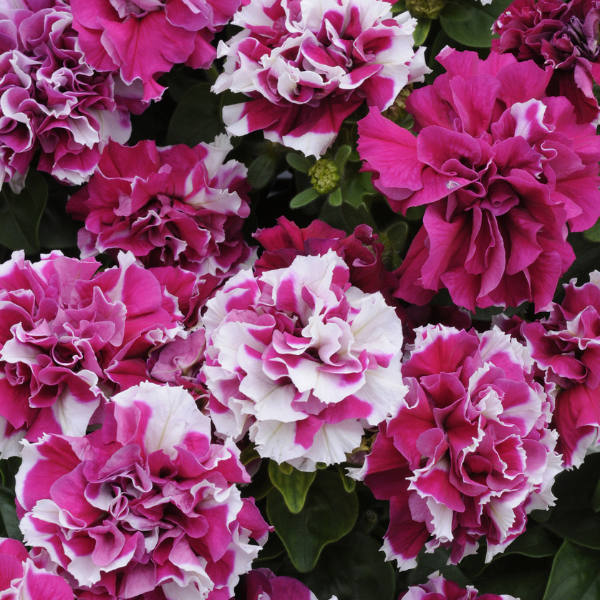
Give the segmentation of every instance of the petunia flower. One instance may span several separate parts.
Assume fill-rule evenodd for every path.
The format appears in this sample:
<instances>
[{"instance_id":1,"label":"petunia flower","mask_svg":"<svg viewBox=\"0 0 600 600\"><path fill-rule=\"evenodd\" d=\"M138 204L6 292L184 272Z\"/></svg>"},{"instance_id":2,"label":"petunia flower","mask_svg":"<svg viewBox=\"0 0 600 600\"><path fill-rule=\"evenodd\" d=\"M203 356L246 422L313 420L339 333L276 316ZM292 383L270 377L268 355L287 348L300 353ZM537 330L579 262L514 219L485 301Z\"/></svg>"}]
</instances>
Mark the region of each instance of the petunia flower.
<instances>
[{"instance_id":1,"label":"petunia flower","mask_svg":"<svg viewBox=\"0 0 600 600\"><path fill-rule=\"evenodd\" d=\"M243 238L242 227L250 211L245 166L234 160L224 162L232 147L225 135L221 135L211 144L202 143L191 149L184 144L160 148L152 141L142 141L132 148L109 143L90 182L69 200L67 211L86 223L79 233L78 242L83 258L105 252L115 256L121 251L131 252L145 267L177 266L202 277L209 275L221 280L253 262L254 254Z\"/></svg>"},{"instance_id":2,"label":"petunia flower","mask_svg":"<svg viewBox=\"0 0 600 600\"><path fill-rule=\"evenodd\" d=\"M210 393L209 410L218 434L239 440L248 432L259 454L307 471L314 470L317 462L332 464L344 461L345 455L359 445L365 427L375 426L395 411L406 392L400 372L400 352L402 344L402 323L380 293L367 294L349 284L349 268L334 250L329 250L325 255L297 256L289 267L264 272L259 276L244 270L229 280L208 304L202 319L207 332L206 362L202 369L202 380Z\"/></svg>"},{"instance_id":3,"label":"petunia flower","mask_svg":"<svg viewBox=\"0 0 600 600\"><path fill-rule=\"evenodd\" d=\"M72 437L53 434L25 447L22 465L17 476L16 492L22 517L21 526L27 544L46 557L72 584L78 599L125 598L177 600L186 597L220 600L231 598L240 575L248 571L270 529L261 516L252 499L242 499L235 483L248 483L250 479L239 459L239 451L230 440L221 445L211 443L211 422L197 408L192 397L181 388L143 383L113 397L106 407L106 417L102 428L84 437ZM261 545L250 543L251 537Z\"/></svg>"},{"instance_id":4,"label":"petunia flower","mask_svg":"<svg viewBox=\"0 0 600 600\"><path fill-rule=\"evenodd\" d=\"M531 300L539 312L551 302L558 280L574 260L574 253L566 238L568 230L583 231L594 225L600 215L599 167L600 143L591 124L577 125L573 107L565 97L547 97L545 91L551 74L530 61L519 63L512 55L493 53L485 60L480 60L475 52L459 52L447 47L436 58L448 70L431 85L415 90L406 101L407 111L414 116L417 137L381 116L375 108L359 124L359 153L365 161L364 169L374 173L373 181L376 188L387 197L393 210L404 213L411 207L426 206L422 225L397 273L400 283L395 295L414 304L427 304L441 288L447 288L455 304L471 310L493 306L517 306Z\"/></svg>"},{"instance_id":5,"label":"petunia flower","mask_svg":"<svg viewBox=\"0 0 600 600\"><path fill-rule=\"evenodd\" d=\"M181 334L183 316L179 310L177 299L167 291L153 274L136 265L133 255L120 255L118 266L96 273L101 264L92 259L80 260L66 257L56 251L36 263L25 260L22 252L15 252L12 259L0 266L0 450L3 458L20 455L22 439L36 441L45 433L59 433L76 436L84 435L92 418L107 396L147 379L146 362L150 350Z\"/></svg>"},{"instance_id":6,"label":"petunia flower","mask_svg":"<svg viewBox=\"0 0 600 600\"><path fill-rule=\"evenodd\" d=\"M528 513L535 509L545 509L555 501L551 489L556 475L562 470L560 457L555 451L556 433L549 428L554 400L532 376L533 361L525 347L496 328L483 334L437 325L417 329L415 347L402 370L409 392L396 414L379 428L379 433L362 469L352 472L355 477L364 481L377 498L390 501L390 524L382 546L389 560L396 559L401 570L415 568L417 556L424 546L428 552L438 547L451 548L450 562L456 564L466 555L476 552L479 538L487 541L487 562L525 530Z\"/></svg>"},{"instance_id":7,"label":"petunia flower","mask_svg":"<svg viewBox=\"0 0 600 600\"><path fill-rule=\"evenodd\" d=\"M493 25L493 31L501 37L492 40L492 50L501 53L511 53L520 60L533 60L541 66L548 66L553 70L547 91L549 95L565 96L575 107L578 123L596 122L600 116L600 111L593 89L594 83L600 83L600 52L598 31L600 23L600 5L597 0L540 0L514 0Z\"/></svg>"},{"instance_id":8,"label":"petunia flower","mask_svg":"<svg viewBox=\"0 0 600 600\"><path fill-rule=\"evenodd\" d=\"M552 303L550 307L550 316L541 320L522 324L520 328L537 366L544 371L548 382L558 386L554 416L554 424L559 435L557 448L563 455L563 460L566 467L580 466L588 449L593 449L597 444L600 434L600 272L594 271L590 276L590 282L578 287L574 279L565 286L565 298L560 304Z\"/></svg>"},{"instance_id":9,"label":"petunia flower","mask_svg":"<svg viewBox=\"0 0 600 600\"><path fill-rule=\"evenodd\" d=\"M216 94L227 90L247 94L252 100L223 108L223 118L230 134L239 136L261 129L267 139L301 151L306 155L321 156L333 142L344 120L366 100L367 104L384 110L390 106L407 83L422 80L429 71L424 62L424 48L413 51L413 32L417 22L406 12L392 19L389 2L380 0L253 0L234 16L233 23L245 29L227 42L219 43L219 57L227 56L224 73L219 76L213 88Z\"/></svg>"},{"instance_id":10,"label":"petunia flower","mask_svg":"<svg viewBox=\"0 0 600 600\"><path fill-rule=\"evenodd\" d=\"M79 35L79 43L90 65L100 71L117 72L124 83L135 88L141 88L140 99L144 103L161 98L165 88L156 82L158 76L170 71L174 65L182 63L195 69L205 69L210 67L216 55L216 49L210 44L216 32L222 30L240 6L240 0L70 0L74 19L74 27Z\"/></svg>"},{"instance_id":11,"label":"petunia flower","mask_svg":"<svg viewBox=\"0 0 600 600\"><path fill-rule=\"evenodd\" d=\"M37 3L24 0L15 0L0 6L0 26L2 30L2 48L0 54L0 183L9 181L15 190L21 187L35 153L40 152L38 168L51 174L61 182L79 185L88 179L98 162L102 150L110 138L123 144L128 140L131 130L129 112L115 90L115 82L111 73L100 73L91 66L79 45L77 33L72 26L73 18L68 4L61 2L50 2L40 7Z\"/></svg>"}]
</instances>

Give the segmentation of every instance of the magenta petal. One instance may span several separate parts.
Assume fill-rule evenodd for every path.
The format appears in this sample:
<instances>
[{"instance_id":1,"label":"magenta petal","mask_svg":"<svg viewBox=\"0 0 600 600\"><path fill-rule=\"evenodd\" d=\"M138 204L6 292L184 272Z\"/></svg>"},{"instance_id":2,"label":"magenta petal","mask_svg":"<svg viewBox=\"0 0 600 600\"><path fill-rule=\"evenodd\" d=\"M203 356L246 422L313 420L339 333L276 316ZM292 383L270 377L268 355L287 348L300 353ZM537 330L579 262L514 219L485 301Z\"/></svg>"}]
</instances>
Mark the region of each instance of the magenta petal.
<instances>
[{"instance_id":1,"label":"magenta petal","mask_svg":"<svg viewBox=\"0 0 600 600\"><path fill-rule=\"evenodd\" d=\"M421 174L424 168L417 157L417 140L405 130L384 118L375 108L371 108L368 116L359 122L359 139L358 146L360 155L367 161L367 168L385 174L379 179L383 186L410 190L414 191L422 188Z\"/></svg>"}]
</instances>

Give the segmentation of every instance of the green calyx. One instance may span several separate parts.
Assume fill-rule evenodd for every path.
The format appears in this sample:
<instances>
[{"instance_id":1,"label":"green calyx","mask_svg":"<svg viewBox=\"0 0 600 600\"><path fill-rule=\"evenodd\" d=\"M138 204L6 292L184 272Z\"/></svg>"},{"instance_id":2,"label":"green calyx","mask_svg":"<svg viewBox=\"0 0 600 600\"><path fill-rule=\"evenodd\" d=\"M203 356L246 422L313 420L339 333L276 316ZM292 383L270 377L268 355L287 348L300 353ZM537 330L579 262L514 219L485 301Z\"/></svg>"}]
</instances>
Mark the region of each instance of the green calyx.
<instances>
[{"instance_id":1,"label":"green calyx","mask_svg":"<svg viewBox=\"0 0 600 600\"><path fill-rule=\"evenodd\" d=\"M322 195L328 194L334 191L339 185L341 178L339 170L335 162L330 159L321 158L309 169L308 173L311 178L311 183L315 191Z\"/></svg>"},{"instance_id":2,"label":"green calyx","mask_svg":"<svg viewBox=\"0 0 600 600\"><path fill-rule=\"evenodd\" d=\"M406 6L413 17L435 19L446 4L446 0L406 0Z\"/></svg>"},{"instance_id":3,"label":"green calyx","mask_svg":"<svg viewBox=\"0 0 600 600\"><path fill-rule=\"evenodd\" d=\"M382 114L387 118L397 123L406 118L409 114L406 109L406 101L412 91L412 85L407 85L400 91L393 104Z\"/></svg>"}]
</instances>

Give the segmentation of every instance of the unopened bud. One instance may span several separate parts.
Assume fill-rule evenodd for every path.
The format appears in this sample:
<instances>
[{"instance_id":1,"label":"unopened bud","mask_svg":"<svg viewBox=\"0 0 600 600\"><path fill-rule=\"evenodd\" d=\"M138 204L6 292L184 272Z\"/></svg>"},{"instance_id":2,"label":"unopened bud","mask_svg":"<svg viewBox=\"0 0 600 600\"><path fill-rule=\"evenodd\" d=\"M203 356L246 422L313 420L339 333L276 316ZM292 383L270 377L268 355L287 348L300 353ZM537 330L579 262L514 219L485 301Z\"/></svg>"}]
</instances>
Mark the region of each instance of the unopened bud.
<instances>
[{"instance_id":1,"label":"unopened bud","mask_svg":"<svg viewBox=\"0 0 600 600\"><path fill-rule=\"evenodd\" d=\"M446 4L446 0L406 0L406 6L412 16L419 18L435 19Z\"/></svg>"},{"instance_id":2,"label":"unopened bud","mask_svg":"<svg viewBox=\"0 0 600 600\"><path fill-rule=\"evenodd\" d=\"M394 101L394 102L382 115L396 123L398 123L405 118L408 114L406 110L406 101L412 91L412 85L406 85L400 92Z\"/></svg>"},{"instance_id":3,"label":"unopened bud","mask_svg":"<svg viewBox=\"0 0 600 600\"><path fill-rule=\"evenodd\" d=\"M308 173L311 178L311 183L313 187L319 194L323 195L331 193L337 188L341 178L337 165L333 160L329 159L321 158L310 168Z\"/></svg>"}]
</instances>

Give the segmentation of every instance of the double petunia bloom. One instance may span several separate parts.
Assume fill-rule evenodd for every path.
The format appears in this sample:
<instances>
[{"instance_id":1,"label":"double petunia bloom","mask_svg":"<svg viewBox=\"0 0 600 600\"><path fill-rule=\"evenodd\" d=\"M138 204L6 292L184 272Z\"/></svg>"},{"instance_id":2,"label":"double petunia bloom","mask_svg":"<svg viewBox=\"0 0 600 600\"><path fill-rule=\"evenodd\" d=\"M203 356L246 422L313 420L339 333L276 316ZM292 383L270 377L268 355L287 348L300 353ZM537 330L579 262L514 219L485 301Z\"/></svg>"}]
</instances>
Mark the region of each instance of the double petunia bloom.
<instances>
[{"instance_id":1,"label":"double petunia bloom","mask_svg":"<svg viewBox=\"0 0 600 600\"><path fill-rule=\"evenodd\" d=\"M373 185L387 197L393 209L403 213L414 207L426 206L423 223L397 273L400 279L396 295L415 304L427 304L441 288L447 288L455 304L472 310L492 306L517 306L526 301L533 301L537 311L544 309L552 299L558 280L576 258L567 239L567 225L574 231L583 231L593 226L600 215L599 169L600 143L591 124L577 124L572 104L565 97L548 97L545 90L552 74L529 61L519 64L513 56L493 53L483 62L474 52L458 52L447 47L436 58L448 70L431 85L414 91L407 100L407 110L415 118L416 137L380 115L374 108L359 124L359 153L365 161L364 169L374 173Z\"/></svg>"},{"instance_id":2,"label":"double petunia bloom","mask_svg":"<svg viewBox=\"0 0 600 600\"><path fill-rule=\"evenodd\" d=\"M418 329L414 349L402 370L409 391L393 418L379 425L379 433L362 469L354 475L365 481L378 499L390 500L390 523L383 546L388 559L396 559L401 570L415 568L417 556L424 545L429 552L440 546L452 548L450 560L453 564L477 550L479 538L486 538L488 561L524 531L528 513L535 509L545 509L554 503L551 488L556 474L562 470L560 457L555 451L557 433L549 429L555 401L533 377L533 361L525 347L497 329L480 334L438 325Z\"/></svg>"},{"instance_id":3,"label":"double petunia bloom","mask_svg":"<svg viewBox=\"0 0 600 600\"><path fill-rule=\"evenodd\" d=\"M80 260L66 257L56 251L36 263L25 260L22 252L17 252L0 270L0 389L2 396L0 407L0 448L3 458L20 455L22 438L35 442L46 432L82 436L107 396L147 379L146 361L149 351L181 333L183 316L178 307L178 301L152 273L135 264L133 254L121 254L119 266L96 273L101 264L93 259Z\"/></svg>"},{"instance_id":4,"label":"double petunia bloom","mask_svg":"<svg viewBox=\"0 0 600 600\"><path fill-rule=\"evenodd\" d=\"M360 445L364 428L376 425L395 412L406 392L400 371L400 353L402 345L402 323L380 293L367 294L349 284L349 269L339 255L330 250L319 256L297 256L289 267L264 272L258 277L250 271L242 271L227 282L208 303L203 319L207 332L206 362L202 371L202 379L210 392L209 411L218 433L238 441L248 432L260 455L308 471L314 470L318 462L329 464L344 462L345 455Z\"/></svg>"},{"instance_id":5,"label":"double petunia bloom","mask_svg":"<svg viewBox=\"0 0 600 600\"><path fill-rule=\"evenodd\" d=\"M102 150L110 138L122 144L128 140L131 130L129 112L111 73L100 72L94 69L81 49L69 5L61 0L47 2L41 9L38 3L25 0L16 0L0 5L0 27L2 31L2 45L0 53L0 183L10 182L15 189L20 188L36 152L41 152L37 169L49 172L60 181L71 184L81 184L88 179L98 162Z\"/></svg>"},{"instance_id":6,"label":"double petunia bloom","mask_svg":"<svg viewBox=\"0 0 600 600\"><path fill-rule=\"evenodd\" d=\"M424 62L424 48L413 52L413 32L417 22L406 12L393 18L390 12L391 4L381 0L325 0L253 0L234 15L233 23L245 29L226 43L219 43L219 56L228 56L222 73L212 89L217 93L229 90L249 95L253 100L223 108L223 119L230 134L239 136L261 129L267 139L301 151L306 155L321 156L333 143L344 120L365 102L383 111L392 104L404 86L411 81L423 81L423 75L429 71Z\"/></svg>"},{"instance_id":7,"label":"double petunia bloom","mask_svg":"<svg viewBox=\"0 0 600 600\"><path fill-rule=\"evenodd\" d=\"M262 546L249 541L265 542L269 529L251 499L242 499L235 483L248 483L250 479L239 459L239 449L230 441L219 445L211 443L211 421L199 411L190 395L182 389L145 383L114 396L105 408L106 416L102 428L84 437L46 435L38 443L25 446L16 489L21 515L21 527L27 543L47 558L72 585L78 599L126 598L178 600L184 597L229 600L241 574L247 571Z\"/></svg>"}]
</instances>

